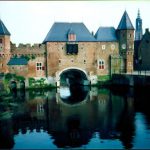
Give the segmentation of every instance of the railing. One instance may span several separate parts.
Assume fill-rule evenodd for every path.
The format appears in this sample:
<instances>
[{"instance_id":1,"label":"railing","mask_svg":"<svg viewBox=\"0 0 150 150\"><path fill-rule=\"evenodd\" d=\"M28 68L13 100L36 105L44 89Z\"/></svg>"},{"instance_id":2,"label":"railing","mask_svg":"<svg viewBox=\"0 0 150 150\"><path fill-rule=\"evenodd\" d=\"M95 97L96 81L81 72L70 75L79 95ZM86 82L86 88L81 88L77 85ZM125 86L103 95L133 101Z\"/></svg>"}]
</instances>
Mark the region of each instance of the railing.
<instances>
[{"instance_id":1,"label":"railing","mask_svg":"<svg viewBox=\"0 0 150 150\"><path fill-rule=\"evenodd\" d=\"M128 70L128 71L127 73L125 69L121 69L119 70L114 70L113 69L112 74L122 74L135 75L148 76L150 76L150 70L140 70L136 71L132 70Z\"/></svg>"}]
</instances>

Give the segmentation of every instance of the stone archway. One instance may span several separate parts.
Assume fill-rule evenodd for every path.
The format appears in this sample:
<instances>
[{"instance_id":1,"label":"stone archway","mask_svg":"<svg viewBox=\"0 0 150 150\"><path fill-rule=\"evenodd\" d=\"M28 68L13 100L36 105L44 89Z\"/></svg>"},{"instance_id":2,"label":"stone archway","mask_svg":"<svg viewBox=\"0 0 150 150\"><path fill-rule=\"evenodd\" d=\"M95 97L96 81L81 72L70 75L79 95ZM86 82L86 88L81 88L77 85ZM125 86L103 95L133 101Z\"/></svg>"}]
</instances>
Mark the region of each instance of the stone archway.
<instances>
[{"instance_id":1,"label":"stone archway","mask_svg":"<svg viewBox=\"0 0 150 150\"><path fill-rule=\"evenodd\" d=\"M74 85L90 85L90 81L88 76L85 70L83 70L79 68L73 67L69 67L71 68L65 68L65 69L61 71L56 73L56 80L57 86L64 85L69 85L67 86Z\"/></svg>"}]
</instances>

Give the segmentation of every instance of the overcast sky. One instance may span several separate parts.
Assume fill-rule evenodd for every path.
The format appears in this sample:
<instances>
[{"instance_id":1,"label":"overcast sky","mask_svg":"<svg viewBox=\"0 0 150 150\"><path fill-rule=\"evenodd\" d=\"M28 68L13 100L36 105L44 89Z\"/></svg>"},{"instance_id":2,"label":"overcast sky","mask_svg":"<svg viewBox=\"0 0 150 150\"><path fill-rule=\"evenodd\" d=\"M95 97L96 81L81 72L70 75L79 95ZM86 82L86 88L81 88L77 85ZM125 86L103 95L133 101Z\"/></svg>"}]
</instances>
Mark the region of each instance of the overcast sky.
<instances>
[{"instance_id":1,"label":"overcast sky","mask_svg":"<svg viewBox=\"0 0 150 150\"><path fill-rule=\"evenodd\" d=\"M137 16L137 12L139 7L141 13L141 17L143 20L143 29L145 33L145 28L150 28L150 1L92 1L36 1L13 1L15 2L9 1L0 1L0 17L4 23L11 34L11 41L16 44L21 43L41 43L44 39L51 27L54 22L83 22L89 30L90 32L94 31L94 34L100 26L112 26L117 28L121 18L125 10L127 11L130 18L134 27L135 27L135 20Z\"/></svg>"}]
</instances>

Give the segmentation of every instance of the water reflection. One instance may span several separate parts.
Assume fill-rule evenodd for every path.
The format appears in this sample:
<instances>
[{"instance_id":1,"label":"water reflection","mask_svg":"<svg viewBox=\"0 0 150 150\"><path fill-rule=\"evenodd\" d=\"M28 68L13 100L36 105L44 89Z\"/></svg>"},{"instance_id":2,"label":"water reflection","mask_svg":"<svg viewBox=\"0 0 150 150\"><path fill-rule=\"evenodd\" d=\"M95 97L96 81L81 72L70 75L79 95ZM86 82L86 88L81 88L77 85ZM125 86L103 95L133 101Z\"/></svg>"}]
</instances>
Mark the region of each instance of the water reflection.
<instances>
[{"instance_id":1,"label":"water reflection","mask_svg":"<svg viewBox=\"0 0 150 150\"><path fill-rule=\"evenodd\" d=\"M75 90L72 88L69 96L61 93L63 89L56 89L49 91L17 91L17 96L12 99L13 103L10 103L5 110L1 111L0 128L0 148L44 148L65 148L69 147L88 148L138 148L138 143L135 139L140 139L142 145L142 140L145 141L144 137L137 137L140 131L137 128L137 116L136 112L138 111L142 112L145 117L146 123L142 122L140 123L148 128L144 130L145 134L150 137L150 133L149 129L150 125L149 120L150 117L148 107L142 108L141 103L147 104L148 103L146 99L141 102L140 99L142 94L137 97L135 95L137 91L130 90L122 92L117 92L113 90L103 89L98 89L94 87L90 89L85 87L82 89ZM6 109L8 114L13 114L9 116L11 117L6 117ZM150 145L143 145L142 146L150 147ZM76 93L74 96L74 92Z\"/></svg>"},{"instance_id":2,"label":"water reflection","mask_svg":"<svg viewBox=\"0 0 150 150\"><path fill-rule=\"evenodd\" d=\"M60 99L64 102L68 104L75 104L82 101L84 101L88 98L86 98L89 92L90 88L89 86L73 85L75 86L71 86L67 87L69 86L64 87L60 87L58 94L58 97L60 97Z\"/></svg>"}]
</instances>

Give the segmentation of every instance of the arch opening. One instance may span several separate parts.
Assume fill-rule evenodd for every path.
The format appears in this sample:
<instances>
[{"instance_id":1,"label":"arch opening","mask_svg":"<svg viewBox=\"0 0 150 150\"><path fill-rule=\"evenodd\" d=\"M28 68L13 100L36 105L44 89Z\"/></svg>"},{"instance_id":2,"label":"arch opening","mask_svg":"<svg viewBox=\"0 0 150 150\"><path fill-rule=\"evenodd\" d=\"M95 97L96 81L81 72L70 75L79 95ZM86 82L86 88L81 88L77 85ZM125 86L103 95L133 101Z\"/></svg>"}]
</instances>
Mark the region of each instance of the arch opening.
<instances>
[{"instance_id":1,"label":"arch opening","mask_svg":"<svg viewBox=\"0 0 150 150\"><path fill-rule=\"evenodd\" d=\"M76 69L66 69L68 70L63 70L65 71L61 72L60 77L60 86L65 86L80 85L89 85L90 83L87 76L83 71Z\"/></svg>"}]
</instances>

